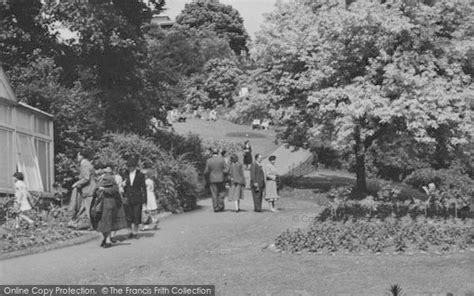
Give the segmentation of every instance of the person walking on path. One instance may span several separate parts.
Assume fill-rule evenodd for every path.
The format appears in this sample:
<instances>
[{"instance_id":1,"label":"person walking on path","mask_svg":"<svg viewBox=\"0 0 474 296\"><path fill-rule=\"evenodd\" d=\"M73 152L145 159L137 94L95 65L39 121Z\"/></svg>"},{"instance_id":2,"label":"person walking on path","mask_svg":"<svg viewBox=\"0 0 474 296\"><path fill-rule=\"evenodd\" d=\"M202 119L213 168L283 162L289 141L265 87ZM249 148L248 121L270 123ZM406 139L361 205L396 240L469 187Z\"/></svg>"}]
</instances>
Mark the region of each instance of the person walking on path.
<instances>
[{"instance_id":1,"label":"person walking on path","mask_svg":"<svg viewBox=\"0 0 474 296\"><path fill-rule=\"evenodd\" d=\"M93 200L92 207L94 207L101 202L101 207L100 218L97 225L96 231L101 232L103 236L101 247L107 248L111 246L112 240L111 233L128 227L125 214L122 208L122 201L118 186L113 175L107 171L105 171L96 189L93 194Z\"/></svg>"},{"instance_id":2,"label":"person walking on path","mask_svg":"<svg viewBox=\"0 0 474 296\"><path fill-rule=\"evenodd\" d=\"M243 152L243 162L245 166L246 169L249 169L251 164L252 164L252 149L250 145L248 140L247 139L244 143Z\"/></svg>"},{"instance_id":3,"label":"person walking on path","mask_svg":"<svg viewBox=\"0 0 474 296\"><path fill-rule=\"evenodd\" d=\"M77 160L80 164L79 180L72 185L73 191L76 190L78 197L77 199L72 199L71 201L72 203L69 208L74 211L73 220L73 224L77 224L80 217L85 213L87 216L88 220L90 220L90 207L92 198L96 185L94 177L94 168L89 160L89 154L85 151L81 151L77 153ZM76 202L80 202L81 205L78 211L75 211L77 208Z\"/></svg>"},{"instance_id":4,"label":"person walking on path","mask_svg":"<svg viewBox=\"0 0 474 296\"><path fill-rule=\"evenodd\" d=\"M142 218L142 206L147 203L145 178L144 174L137 169L138 161L138 157L130 157L127 162L128 171L126 175L124 190L124 208L130 232L129 233L129 238L133 238L138 239L138 228Z\"/></svg>"},{"instance_id":5,"label":"person walking on path","mask_svg":"<svg viewBox=\"0 0 474 296\"><path fill-rule=\"evenodd\" d=\"M244 196L245 179L244 174L244 169L242 164L238 160L238 156L234 153L230 158L231 163L229 171L230 181L229 197L229 201L235 201L236 213L240 212L240 200L242 200Z\"/></svg>"},{"instance_id":6,"label":"person walking on path","mask_svg":"<svg viewBox=\"0 0 474 296\"><path fill-rule=\"evenodd\" d=\"M158 207L157 204L155 192L155 184L153 178L152 170L149 169L145 171L145 180L146 188L147 202L144 206L143 210L147 217L147 221L151 219L151 224L143 226L142 230L155 229L157 228L158 222L156 215Z\"/></svg>"},{"instance_id":7,"label":"person walking on path","mask_svg":"<svg viewBox=\"0 0 474 296\"><path fill-rule=\"evenodd\" d=\"M34 222L32 219L25 215L24 212L32 209L31 205L28 198L30 194L24 181L24 175L20 172L15 172L13 176L15 187L15 193L14 208L17 213L16 217L16 221L15 228L19 228L21 219L27 221L31 226Z\"/></svg>"},{"instance_id":8,"label":"person walking on path","mask_svg":"<svg viewBox=\"0 0 474 296\"><path fill-rule=\"evenodd\" d=\"M224 174L224 189L225 187L224 194L223 199L224 199L229 195L230 185L230 170L229 170L225 173ZM226 166L226 167L230 169L230 158L227 157L227 152L225 149L221 149L220 152L221 155L224 159Z\"/></svg>"},{"instance_id":9,"label":"person walking on path","mask_svg":"<svg viewBox=\"0 0 474 296\"><path fill-rule=\"evenodd\" d=\"M120 211L119 215L125 217L124 207L122 202L124 194L124 181L120 173L117 172L114 165L110 165L104 169L104 173L106 173L111 174L114 178L116 184L117 184L120 196L120 206L118 210L119 211ZM112 231L110 235L110 238L113 244L116 242L116 231ZM126 222L126 217L125 220Z\"/></svg>"},{"instance_id":10,"label":"person walking on path","mask_svg":"<svg viewBox=\"0 0 474 296\"><path fill-rule=\"evenodd\" d=\"M208 176L210 187L214 212L219 212L224 211L225 206L224 203L225 187L224 178L224 174L227 174L229 169L226 163L224 158L219 154L218 150L214 148L212 151L212 156L206 161L206 165L205 169L204 174Z\"/></svg>"},{"instance_id":11,"label":"person walking on path","mask_svg":"<svg viewBox=\"0 0 474 296\"><path fill-rule=\"evenodd\" d=\"M265 173L266 178L265 191L265 200L269 203L270 209L273 212L277 212L277 209L275 207L275 201L279 199L278 191L277 186L277 180L278 174L277 170L275 166L276 159L277 158L273 155L269 157L269 162L266 166Z\"/></svg>"},{"instance_id":12,"label":"person walking on path","mask_svg":"<svg viewBox=\"0 0 474 296\"><path fill-rule=\"evenodd\" d=\"M254 203L254 212L262 212L262 199L265 193L265 176L264 171L262 165L262 156L259 154L255 154L255 162L251 164L250 171L250 178L252 195Z\"/></svg>"}]
</instances>

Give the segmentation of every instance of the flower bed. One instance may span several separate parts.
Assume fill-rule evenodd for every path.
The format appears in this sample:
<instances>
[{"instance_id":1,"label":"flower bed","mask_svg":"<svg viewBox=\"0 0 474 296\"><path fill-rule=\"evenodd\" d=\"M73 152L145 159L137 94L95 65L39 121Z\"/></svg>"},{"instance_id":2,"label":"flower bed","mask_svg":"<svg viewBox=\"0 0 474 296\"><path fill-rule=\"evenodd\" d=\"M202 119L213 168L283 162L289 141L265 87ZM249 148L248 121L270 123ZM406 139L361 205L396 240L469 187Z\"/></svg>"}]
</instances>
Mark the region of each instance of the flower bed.
<instances>
[{"instance_id":1,"label":"flower bed","mask_svg":"<svg viewBox=\"0 0 474 296\"><path fill-rule=\"evenodd\" d=\"M293 252L305 251L322 253L345 252L358 253L362 252L383 253L425 252L442 253L448 253L468 249L474 246L471 235L471 220L449 219L449 220L419 219L415 220L408 217L400 219L391 218L383 220L376 220L334 221L315 221L308 231L299 230L293 231L287 230L276 239L275 246L282 251Z\"/></svg>"},{"instance_id":2,"label":"flower bed","mask_svg":"<svg viewBox=\"0 0 474 296\"><path fill-rule=\"evenodd\" d=\"M25 213L30 218L35 222L31 225L24 221L20 221L18 228L14 216L8 216L2 225L0 225L0 248L2 253L6 253L39 247L49 245L58 242L64 242L70 239L84 235L86 233L67 228L67 222L71 220L65 209L54 209L50 211L41 211L31 210Z\"/></svg>"}]
</instances>

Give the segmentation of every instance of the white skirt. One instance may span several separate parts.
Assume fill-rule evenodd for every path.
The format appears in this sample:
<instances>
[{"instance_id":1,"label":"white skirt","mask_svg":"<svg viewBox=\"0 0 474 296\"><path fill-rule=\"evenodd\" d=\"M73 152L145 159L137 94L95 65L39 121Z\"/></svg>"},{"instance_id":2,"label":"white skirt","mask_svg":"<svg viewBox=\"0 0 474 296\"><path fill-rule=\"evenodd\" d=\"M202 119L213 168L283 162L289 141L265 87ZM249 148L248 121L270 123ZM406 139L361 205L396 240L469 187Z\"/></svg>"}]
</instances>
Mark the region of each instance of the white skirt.
<instances>
[{"instance_id":1,"label":"white skirt","mask_svg":"<svg viewBox=\"0 0 474 296\"><path fill-rule=\"evenodd\" d=\"M144 210L151 211L155 210L157 209L157 205L155 193L151 191L147 191L147 202L145 207Z\"/></svg>"}]
</instances>

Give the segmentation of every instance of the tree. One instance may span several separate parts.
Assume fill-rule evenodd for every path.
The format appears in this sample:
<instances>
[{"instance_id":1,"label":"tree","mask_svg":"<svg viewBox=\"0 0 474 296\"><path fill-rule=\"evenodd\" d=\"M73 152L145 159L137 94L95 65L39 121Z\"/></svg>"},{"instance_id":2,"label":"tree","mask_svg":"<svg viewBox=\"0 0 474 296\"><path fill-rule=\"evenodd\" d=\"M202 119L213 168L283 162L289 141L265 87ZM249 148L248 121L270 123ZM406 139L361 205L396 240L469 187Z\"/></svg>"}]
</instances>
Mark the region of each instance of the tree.
<instances>
[{"instance_id":1,"label":"tree","mask_svg":"<svg viewBox=\"0 0 474 296\"><path fill-rule=\"evenodd\" d=\"M5 70L7 71L16 66L22 66L26 65L40 53L51 56L56 47L55 38L49 33L47 25L40 21L40 14L42 5L40 0L32 0L30 1L9 1L8 5L4 4L0 4L0 59Z\"/></svg>"},{"instance_id":2,"label":"tree","mask_svg":"<svg viewBox=\"0 0 474 296\"><path fill-rule=\"evenodd\" d=\"M187 83L187 100L189 103L201 105L207 108L212 108L218 105L223 105L228 106L233 105L234 101L233 97L239 84L243 73L234 61L229 59L211 59L205 64L202 72L191 77Z\"/></svg>"},{"instance_id":3,"label":"tree","mask_svg":"<svg viewBox=\"0 0 474 296\"><path fill-rule=\"evenodd\" d=\"M302 1L288 4L280 4L277 9L267 20L267 25L257 37L254 54L264 71L260 79L261 86L274 97L280 105L296 107L298 111L292 114L283 137L299 146L304 141L315 143L328 142L339 151L353 151L357 181L355 192L359 195L366 193L366 158L368 151L382 140L391 141L401 136L422 147L421 151L431 155L432 160L438 155L447 153L451 154L468 144L472 136L473 126L467 99L473 96L472 78L464 72L467 48L474 45L472 32L468 28L473 22L473 12L467 1L453 5L446 1L438 1L433 7L421 4L415 6L358 1L347 6L343 5L329 6L323 0L318 8L309 9Z\"/></svg>"},{"instance_id":4,"label":"tree","mask_svg":"<svg viewBox=\"0 0 474 296\"><path fill-rule=\"evenodd\" d=\"M88 76L88 83L83 85L88 91L97 92L96 105L104 110L103 119L106 130L131 131L141 133L147 129L149 120L160 104L159 100L144 75L143 71L146 53L146 45L142 29L142 25L149 22L152 14L152 8L147 5L145 1L117 1L95 0L85 4L74 1L57 2L53 1L47 1L42 11L50 23L57 23L75 33L77 37L65 42L70 50L70 54L61 61L65 63L73 63L73 67L62 67L74 72L65 74L71 78L71 85L85 72ZM146 1L155 5L158 10L162 8L164 1Z\"/></svg>"},{"instance_id":5,"label":"tree","mask_svg":"<svg viewBox=\"0 0 474 296\"><path fill-rule=\"evenodd\" d=\"M60 78L63 70L55 64L52 58L39 57L28 65L23 67L17 66L10 70L8 74L12 83L15 87L15 92L19 100L52 114L54 119L54 131L55 145L54 149L56 153L63 153L73 157L74 151L82 147L87 140L99 138L104 131L103 115L101 110L97 106L95 96L89 91L85 91L78 80L72 88L66 87L60 83Z\"/></svg>"},{"instance_id":6,"label":"tree","mask_svg":"<svg viewBox=\"0 0 474 296\"><path fill-rule=\"evenodd\" d=\"M238 11L231 6L222 4L217 1L203 0L193 2L186 5L181 14L177 16L176 21L179 24L189 28L195 28L200 30L211 31L215 32L219 37L227 40L229 45L236 55L240 55L242 50L247 51L248 49L246 44L249 38L243 23L243 20Z\"/></svg>"}]
</instances>

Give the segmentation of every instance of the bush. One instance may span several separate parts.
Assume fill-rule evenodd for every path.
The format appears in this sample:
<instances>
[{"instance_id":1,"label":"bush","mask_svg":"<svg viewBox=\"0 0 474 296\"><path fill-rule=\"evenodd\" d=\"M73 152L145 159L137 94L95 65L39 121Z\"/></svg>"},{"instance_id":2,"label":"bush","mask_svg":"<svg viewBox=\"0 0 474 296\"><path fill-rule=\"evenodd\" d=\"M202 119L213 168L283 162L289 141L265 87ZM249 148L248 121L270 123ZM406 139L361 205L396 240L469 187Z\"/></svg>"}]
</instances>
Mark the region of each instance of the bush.
<instances>
[{"instance_id":1,"label":"bush","mask_svg":"<svg viewBox=\"0 0 474 296\"><path fill-rule=\"evenodd\" d=\"M372 220L374 221L363 220L344 222L334 222L330 221L322 222L316 220L309 230L305 232L300 229L293 231L288 230L279 235L275 241L276 247L283 251L294 252L306 251L313 252L334 252L338 251L355 252L398 252L417 251L424 252L428 251L446 253L468 248L473 243L470 237L470 221L451 220L447 221L433 220L413 220L406 217L402 219Z\"/></svg>"},{"instance_id":2,"label":"bush","mask_svg":"<svg viewBox=\"0 0 474 296\"><path fill-rule=\"evenodd\" d=\"M437 203L437 206L445 207L450 205L454 206L455 210L464 208L470 205L474 196L474 180L467 175L461 173L460 171L452 169L445 169L435 170L427 168L429 169L421 169L415 171L404 180L405 183L421 190L422 187L431 183L435 184L436 189L428 195L432 196L433 201Z\"/></svg>"},{"instance_id":3,"label":"bush","mask_svg":"<svg viewBox=\"0 0 474 296\"><path fill-rule=\"evenodd\" d=\"M335 221L341 221L378 218L379 219L384 219L388 217L401 217L408 216L415 218L419 216L430 217L439 217L446 218L452 216L456 218L469 218L470 214L467 207L461 208L458 203L453 207L452 200L441 195L431 197L425 194L426 198L422 199L401 197L403 193L403 188L393 186L388 183L378 188L374 193L361 200L354 200L351 196L352 187L346 186L333 188L327 192L326 197L329 202L329 206L323 209L317 220L322 221L332 220Z\"/></svg>"},{"instance_id":4,"label":"bush","mask_svg":"<svg viewBox=\"0 0 474 296\"><path fill-rule=\"evenodd\" d=\"M450 169L444 169L436 170L429 168L417 170L404 179L404 183L412 186L420 190L425 186L433 182L441 192L446 192L452 195L460 198L465 197L469 197L474 195L474 181L468 176L456 170Z\"/></svg>"},{"instance_id":5,"label":"bush","mask_svg":"<svg viewBox=\"0 0 474 296\"><path fill-rule=\"evenodd\" d=\"M203 189L199 179L199 174L194 163L189 160L190 153L176 157L172 154L161 149L153 142L151 138L145 138L132 134L109 134L96 144L95 150L97 152L94 158L94 163L99 164L113 165L119 168L125 168L126 160L129 155L139 155L142 167L152 170L155 174L155 186L157 201L162 210L176 213L195 209L197 200L202 193ZM178 143L180 138L174 138Z\"/></svg>"},{"instance_id":6,"label":"bush","mask_svg":"<svg viewBox=\"0 0 474 296\"><path fill-rule=\"evenodd\" d=\"M200 171L204 168L205 160L203 153L203 147L201 138L197 135L193 134L189 134L185 136L176 133L171 131L161 130L157 130L150 139L152 140L155 145L159 146L162 150L167 151L172 154L175 158L184 157L188 161L196 165Z\"/></svg>"}]
</instances>

